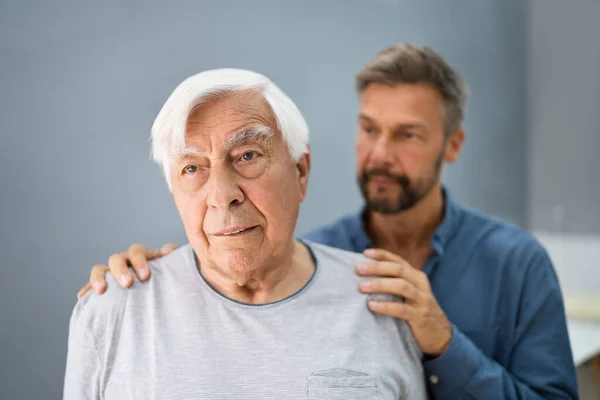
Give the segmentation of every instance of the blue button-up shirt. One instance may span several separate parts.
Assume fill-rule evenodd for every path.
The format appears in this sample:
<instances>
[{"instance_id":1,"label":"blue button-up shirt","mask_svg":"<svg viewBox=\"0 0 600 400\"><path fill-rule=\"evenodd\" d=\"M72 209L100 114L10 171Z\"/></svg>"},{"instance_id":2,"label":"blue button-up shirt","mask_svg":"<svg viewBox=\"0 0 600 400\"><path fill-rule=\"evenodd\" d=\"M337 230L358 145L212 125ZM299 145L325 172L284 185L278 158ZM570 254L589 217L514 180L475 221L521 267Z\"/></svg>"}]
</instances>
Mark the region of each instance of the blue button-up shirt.
<instances>
[{"instance_id":1,"label":"blue button-up shirt","mask_svg":"<svg viewBox=\"0 0 600 400\"><path fill-rule=\"evenodd\" d=\"M532 235L514 226L458 204L444 188L445 208L443 221L434 234L431 241L434 251L422 270L428 277L435 297L453 325L453 336L447 351L438 358L423 360L430 393L434 399L578 399L576 375L569 340L561 292L555 271L547 252ZM354 252L361 252L374 245L364 229L364 209L306 235L306 239Z\"/></svg>"}]
</instances>

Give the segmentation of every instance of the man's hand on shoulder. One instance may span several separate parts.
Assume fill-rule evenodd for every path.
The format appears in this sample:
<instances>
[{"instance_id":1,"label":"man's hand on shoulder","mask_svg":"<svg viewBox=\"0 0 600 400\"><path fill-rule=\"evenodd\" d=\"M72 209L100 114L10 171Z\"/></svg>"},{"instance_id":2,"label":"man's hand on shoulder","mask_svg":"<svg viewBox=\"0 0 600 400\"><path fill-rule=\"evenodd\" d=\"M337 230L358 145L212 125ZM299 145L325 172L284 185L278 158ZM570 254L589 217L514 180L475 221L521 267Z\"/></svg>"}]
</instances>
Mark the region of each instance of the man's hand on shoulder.
<instances>
[{"instance_id":1,"label":"man's hand on shoulder","mask_svg":"<svg viewBox=\"0 0 600 400\"><path fill-rule=\"evenodd\" d=\"M142 282L150 278L150 270L148 261L165 256L178 247L177 245L170 243L165 245L158 249L152 249L140 244L135 244L131 245L127 252L113 254L108 260L108 265L95 265L91 270L90 275L90 279L78 292L77 297L80 298L93 287L95 292L98 294L104 293L106 289L106 275L109 271L123 288L129 288L133 283L133 276L128 267L132 267L138 279Z\"/></svg>"},{"instance_id":2,"label":"man's hand on shoulder","mask_svg":"<svg viewBox=\"0 0 600 400\"><path fill-rule=\"evenodd\" d=\"M359 275L377 277L371 280L362 282L359 289L365 293L383 293L392 294L403 298L404 302L370 301L369 308L375 312L399 318L405 319L409 325L417 343L421 351L428 356L435 357L442 355L448 347L452 338L452 325L439 305L432 292L429 281L425 273L413 267L399 256L382 249L372 249L365 251L365 255L375 261L359 265L357 271Z\"/></svg>"}]
</instances>

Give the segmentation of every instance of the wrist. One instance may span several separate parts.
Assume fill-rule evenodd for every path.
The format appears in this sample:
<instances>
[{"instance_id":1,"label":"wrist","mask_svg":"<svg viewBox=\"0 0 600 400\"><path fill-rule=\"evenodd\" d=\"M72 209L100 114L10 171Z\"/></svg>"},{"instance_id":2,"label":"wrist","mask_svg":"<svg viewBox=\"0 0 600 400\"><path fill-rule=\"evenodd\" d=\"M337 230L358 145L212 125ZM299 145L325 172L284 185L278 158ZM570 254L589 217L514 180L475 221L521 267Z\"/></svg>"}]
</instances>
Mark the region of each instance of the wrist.
<instances>
[{"instance_id":1,"label":"wrist","mask_svg":"<svg viewBox=\"0 0 600 400\"><path fill-rule=\"evenodd\" d=\"M434 348L430 351L424 352L424 359L429 360L435 359L439 357L445 353L449 347L453 337L452 332L452 327L449 325L448 329L446 329L439 343L439 345Z\"/></svg>"}]
</instances>

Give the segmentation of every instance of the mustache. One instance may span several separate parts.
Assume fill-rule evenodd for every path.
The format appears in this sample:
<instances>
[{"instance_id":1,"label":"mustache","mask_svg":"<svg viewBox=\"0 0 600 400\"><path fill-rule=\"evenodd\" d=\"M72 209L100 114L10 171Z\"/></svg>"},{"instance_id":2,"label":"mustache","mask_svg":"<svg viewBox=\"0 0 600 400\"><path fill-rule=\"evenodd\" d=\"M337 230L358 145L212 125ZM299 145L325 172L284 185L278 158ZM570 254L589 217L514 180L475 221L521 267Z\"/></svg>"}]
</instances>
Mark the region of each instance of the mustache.
<instances>
[{"instance_id":1,"label":"mustache","mask_svg":"<svg viewBox=\"0 0 600 400\"><path fill-rule=\"evenodd\" d=\"M395 174L391 172L387 169L381 168L375 168L363 171L360 177L361 183L366 184L370 178L377 176L384 177L393 180L402 186L402 187L406 187L410 186L410 179L405 175L399 174Z\"/></svg>"}]
</instances>

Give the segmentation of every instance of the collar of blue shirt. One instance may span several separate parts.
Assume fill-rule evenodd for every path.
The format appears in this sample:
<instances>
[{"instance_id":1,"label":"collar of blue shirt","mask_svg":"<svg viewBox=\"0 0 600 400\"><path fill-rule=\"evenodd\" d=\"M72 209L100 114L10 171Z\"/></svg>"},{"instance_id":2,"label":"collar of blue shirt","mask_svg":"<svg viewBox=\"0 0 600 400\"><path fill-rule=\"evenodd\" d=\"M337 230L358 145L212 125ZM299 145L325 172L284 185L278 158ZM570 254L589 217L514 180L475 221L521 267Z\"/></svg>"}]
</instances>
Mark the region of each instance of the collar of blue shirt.
<instances>
[{"instance_id":1,"label":"collar of blue shirt","mask_svg":"<svg viewBox=\"0 0 600 400\"><path fill-rule=\"evenodd\" d=\"M462 207L453 197L449 192L446 187L442 186L442 190L444 199L444 216L441 224L439 225L431 239L434 250L438 257L443 257L445 246L448 240L454 233L459 223ZM373 246L371 238L367 235L365 224L366 207L362 207L358 212L351 216L349 222L351 229L350 229L355 248L360 252Z\"/></svg>"}]
</instances>

